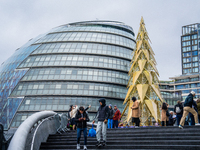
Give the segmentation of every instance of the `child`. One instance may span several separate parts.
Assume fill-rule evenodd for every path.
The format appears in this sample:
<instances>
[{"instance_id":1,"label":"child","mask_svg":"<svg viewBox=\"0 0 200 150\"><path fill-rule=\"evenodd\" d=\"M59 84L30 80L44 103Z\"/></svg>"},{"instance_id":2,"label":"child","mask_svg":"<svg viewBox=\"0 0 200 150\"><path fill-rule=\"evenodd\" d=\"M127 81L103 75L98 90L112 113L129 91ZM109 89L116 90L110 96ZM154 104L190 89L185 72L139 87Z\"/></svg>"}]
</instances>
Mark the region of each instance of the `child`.
<instances>
[{"instance_id":1,"label":"child","mask_svg":"<svg viewBox=\"0 0 200 150\"><path fill-rule=\"evenodd\" d=\"M84 138L84 150L87 150L87 123L89 120L88 114L86 113L84 107L81 106L75 117L75 121L77 122L77 149L80 149L80 141L81 133L83 130Z\"/></svg>"}]
</instances>

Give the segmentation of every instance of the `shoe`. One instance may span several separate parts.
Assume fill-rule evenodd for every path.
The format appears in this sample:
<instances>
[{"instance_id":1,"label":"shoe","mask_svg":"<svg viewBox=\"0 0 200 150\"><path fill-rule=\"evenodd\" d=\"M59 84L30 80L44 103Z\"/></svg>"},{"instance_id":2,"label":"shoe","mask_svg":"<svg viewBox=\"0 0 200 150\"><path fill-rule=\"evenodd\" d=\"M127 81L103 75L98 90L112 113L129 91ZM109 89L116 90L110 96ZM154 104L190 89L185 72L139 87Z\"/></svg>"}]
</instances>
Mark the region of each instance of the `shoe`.
<instances>
[{"instance_id":1,"label":"shoe","mask_svg":"<svg viewBox=\"0 0 200 150\"><path fill-rule=\"evenodd\" d=\"M183 129L183 126L179 125L179 128L182 129Z\"/></svg>"},{"instance_id":2,"label":"shoe","mask_svg":"<svg viewBox=\"0 0 200 150\"><path fill-rule=\"evenodd\" d=\"M200 126L200 124L199 123L195 123L196 126Z\"/></svg>"},{"instance_id":3,"label":"shoe","mask_svg":"<svg viewBox=\"0 0 200 150\"><path fill-rule=\"evenodd\" d=\"M97 141L96 147L101 147L102 145L100 141Z\"/></svg>"},{"instance_id":4,"label":"shoe","mask_svg":"<svg viewBox=\"0 0 200 150\"><path fill-rule=\"evenodd\" d=\"M102 144L102 146L106 146L106 141L103 141Z\"/></svg>"},{"instance_id":5,"label":"shoe","mask_svg":"<svg viewBox=\"0 0 200 150\"><path fill-rule=\"evenodd\" d=\"M77 144L77 149L80 149L80 144Z\"/></svg>"},{"instance_id":6,"label":"shoe","mask_svg":"<svg viewBox=\"0 0 200 150\"><path fill-rule=\"evenodd\" d=\"M85 145L84 144L84 149L82 150L87 150L87 146Z\"/></svg>"}]
</instances>

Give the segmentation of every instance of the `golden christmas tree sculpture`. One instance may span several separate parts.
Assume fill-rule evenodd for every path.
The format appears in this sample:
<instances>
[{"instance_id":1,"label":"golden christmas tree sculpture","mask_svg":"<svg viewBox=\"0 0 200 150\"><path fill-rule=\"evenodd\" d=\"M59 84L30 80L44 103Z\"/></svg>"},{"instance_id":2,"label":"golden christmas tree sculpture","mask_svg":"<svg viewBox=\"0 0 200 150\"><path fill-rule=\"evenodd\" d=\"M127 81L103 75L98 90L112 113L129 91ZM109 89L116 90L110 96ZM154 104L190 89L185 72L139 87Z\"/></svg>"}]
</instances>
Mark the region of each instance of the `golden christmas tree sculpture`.
<instances>
[{"instance_id":1,"label":"golden christmas tree sculpture","mask_svg":"<svg viewBox=\"0 0 200 150\"><path fill-rule=\"evenodd\" d=\"M126 105L122 114L122 116L126 113L127 115L123 118L122 119L125 123L129 123L131 121L132 115L132 109L129 107L132 107L133 103L133 101L131 100L133 96L137 98L139 102L140 106L140 110L141 118L140 116L141 125L151 125L153 117L157 123L158 121L159 123L161 117L160 110L161 105L163 101L160 91L159 86L159 80L158 78L159 74L156 68L156 62L154 56L155 55L149 43L150 39L149 40L148 34L146 30L145 25L143 18L141 18L141 20L138 34L136 40L136 47L135 49L133 58L131 62L131 67L129 71L129 74L130 78L127 87L129 88L125 99L123 104L127 104Z\"/></svg>"}]
</instances>

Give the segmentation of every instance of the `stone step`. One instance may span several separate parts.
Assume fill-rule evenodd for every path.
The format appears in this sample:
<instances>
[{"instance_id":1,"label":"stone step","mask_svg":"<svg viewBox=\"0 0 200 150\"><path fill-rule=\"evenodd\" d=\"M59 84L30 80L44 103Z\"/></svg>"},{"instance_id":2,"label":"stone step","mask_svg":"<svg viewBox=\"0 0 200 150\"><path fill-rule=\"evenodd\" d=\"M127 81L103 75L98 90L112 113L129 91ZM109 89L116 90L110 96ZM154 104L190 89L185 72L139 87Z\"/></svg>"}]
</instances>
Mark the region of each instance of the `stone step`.
<instances>
[{"instance_id":1,"label":"stone step","mask_svg":"<svg viewBox=\"0 0 200 150\"><path fill-rule=\"evenodd\" d=\"M168 149L185 150L199 150L200 148L200 146L198 145L168 145L160 144L162 145L139 145L141 144L137 145L123 145L120 144L116 145L112 145L110 146L108 145L105 147L98 148L99 149L104 149L102 150L109 149L133 149L131 150L136 149L166 149L170 150ZM50 145L50 146L47 145L43 146L45 147L41 146L40 150L65 150L76 149L76 145L70 145L64 146L66 145L54 146ZM97 149L97 148L96 146L92 145L87 145L87 148L90 149ZM83 148L83 147L84 146L80 147Z\"/></svg>"},{"instance_id":2,"label":"stone step","mask_svg":"<svg viewBox=\"0 0 200 150\"><path fill-rule=\"evenodd\" d=\"M182 132L184 133L148 133L144 134L136 133L138 134L128 133L120 134L116 136L117 135L111 134L107 134L107 137L116 137L116 139L126 137L124 136L129 137L154 137L158 136L156 137L171 136L175 135L178 136L200 136L200 132L188 133ZM62 138L75 138L78 136L74 134L75 135L55 135L49 136L49 139Z\"/></svg>"},{"instance_id":3,"label":"stone step","mask_svg":"<svg viewBox=\"0 0 200 150\"><path fill-rule=\"evenodd\" d=\"M200 145L200 144L199 140L176 140L178 141L170 140L147 140L149 141L142 140L144 141L138 140L127 140L129 141L113 140L111 141L107 140L107 144L110 145L108 146L121 144L128 145L134 145L132 146L140 144L155 145L159 145L163 144L168 145L180 145L184 143L186 145ZM76 141L70 141L66 142L60 141L61 142L57 141L59 142L46 142L41 144L44 146L46 145L51 146L49 145L53 146L58 145L56 146L62 145L66 145L64 146L76 144ZM88 144L91 145L95 145L96 143L96 141L92 141L88 140ZM83 144L83 138L81 141L81 144Z\"/></svg>"},{"instance_id":4,"label":"stone step","mask_svg":"<svg viewBox=\"0 0 200 150\"><path fill-rule=\"evenodd\" d=\"M168 137L124 137L121 139L120 139L121 141L132 140L185 140L186 138L190 140L199 140L200 142L200 136L186 136L188 137L182 136L184 137L180 136L170 136ZM59 138L57 139L48 139L47 142L56 142L60 141L64 142L75 141L78 139L74 138ZM87 141L96 141L96 138L90 137L86 138L89 140ZM107 137L108 142L109 141L116 140L116 137L110 137L112 138ZM81 136L81 139L83 139L83 136Z\"/></svg>"}]
</instances>

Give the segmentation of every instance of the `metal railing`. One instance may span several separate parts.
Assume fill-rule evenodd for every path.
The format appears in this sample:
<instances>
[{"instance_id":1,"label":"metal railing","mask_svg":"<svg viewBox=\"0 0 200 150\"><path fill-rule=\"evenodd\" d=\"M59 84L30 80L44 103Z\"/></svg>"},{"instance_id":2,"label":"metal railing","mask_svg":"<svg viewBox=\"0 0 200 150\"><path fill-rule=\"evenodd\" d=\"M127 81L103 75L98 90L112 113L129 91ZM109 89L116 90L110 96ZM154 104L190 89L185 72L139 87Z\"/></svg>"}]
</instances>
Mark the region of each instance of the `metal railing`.
<instances>
[{"instance_id":1,"label":"metal railing","mask_svg":"<svg viewBox=\"0 0 200 150\"><path fill-rule=\"evenodd\" d=\"M39 147L42 141L46 141L47 138L49 134L52 134L57 132L57 129L60 125L59 118L58 114L52 111L41 111L43 112L38 112L32 115L25 120L19 127L15 133L9 145L8 150L30 150L30 149L34 150L39 149ZM37 127L34 129L35 125Z\"/></svg>"}]
</instances>

